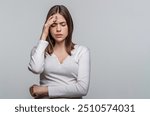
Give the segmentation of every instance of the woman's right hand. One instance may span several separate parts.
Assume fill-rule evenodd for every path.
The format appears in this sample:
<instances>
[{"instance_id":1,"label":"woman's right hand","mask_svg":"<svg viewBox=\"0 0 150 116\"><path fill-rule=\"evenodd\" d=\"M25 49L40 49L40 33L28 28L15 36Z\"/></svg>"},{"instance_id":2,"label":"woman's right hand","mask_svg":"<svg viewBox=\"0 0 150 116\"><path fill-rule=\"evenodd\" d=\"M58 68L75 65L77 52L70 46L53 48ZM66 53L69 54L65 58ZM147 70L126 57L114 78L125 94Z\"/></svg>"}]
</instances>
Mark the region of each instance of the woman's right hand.
<instances>
[{"instance_id":1,"label":"woman's right hand","mask_svg":"<svg viewBox=\"0 0 150 116\"><path fill-rule=\"evenodd\" d=\"M56 16L50 16L46 22L43 27L43 31L42 32L40 40L41 39L42 40L46 40L49 33L49 29L52 24L56 22L57 18Z\"/></svg>"}]
</instances>

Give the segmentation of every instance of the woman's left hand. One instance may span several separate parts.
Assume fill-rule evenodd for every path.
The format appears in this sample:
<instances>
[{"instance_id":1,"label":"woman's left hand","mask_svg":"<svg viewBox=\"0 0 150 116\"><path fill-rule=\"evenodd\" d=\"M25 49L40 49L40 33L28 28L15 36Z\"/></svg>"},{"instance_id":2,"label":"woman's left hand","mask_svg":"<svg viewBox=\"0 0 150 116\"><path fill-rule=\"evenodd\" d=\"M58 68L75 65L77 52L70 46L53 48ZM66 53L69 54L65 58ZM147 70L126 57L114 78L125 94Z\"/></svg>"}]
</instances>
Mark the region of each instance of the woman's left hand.
<instances>
[{"instance_id":1,"label":"woman's left hand","mask_svg":"<svg viewBox=\"0 0 150 116\"><path fill-rule=\"evenodd\" d=\"M46 86L42 86L34 84L35 85L32 85L29 89L31 96L35 98L36 99L42 98L43 97L48 96L48 87Z\"/></svg>"}]
</instances>

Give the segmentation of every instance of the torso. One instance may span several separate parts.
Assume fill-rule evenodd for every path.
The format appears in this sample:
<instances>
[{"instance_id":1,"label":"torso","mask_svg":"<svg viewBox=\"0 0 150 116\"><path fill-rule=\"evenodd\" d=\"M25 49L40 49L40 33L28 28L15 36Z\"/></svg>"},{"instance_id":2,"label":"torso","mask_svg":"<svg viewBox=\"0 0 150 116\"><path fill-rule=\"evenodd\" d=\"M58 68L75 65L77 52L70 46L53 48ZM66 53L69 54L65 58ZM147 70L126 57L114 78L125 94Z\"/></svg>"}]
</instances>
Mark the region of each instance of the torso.
<instances>
[{"instance_id":1,"label":"torso","mask_svg":"<svg viewBox=\"0 0 150 116\"><path fill-rule=\"evenodd\" d=\"M74 48L71 52L71 56L66 53L65 53L58 55L58 52L53 52L51 55L47 54L45 61L44 71L43 72L40 76L40 84L43 85L49 85L53 86L64 85L72 83L76 83L77 77L78 77L79 59L83 52L84 52L85 48L81 47L80 47L77 45L75 45L75 50ZM56 56L57 55L59 56Z\"/></svg>"}]
</instances>

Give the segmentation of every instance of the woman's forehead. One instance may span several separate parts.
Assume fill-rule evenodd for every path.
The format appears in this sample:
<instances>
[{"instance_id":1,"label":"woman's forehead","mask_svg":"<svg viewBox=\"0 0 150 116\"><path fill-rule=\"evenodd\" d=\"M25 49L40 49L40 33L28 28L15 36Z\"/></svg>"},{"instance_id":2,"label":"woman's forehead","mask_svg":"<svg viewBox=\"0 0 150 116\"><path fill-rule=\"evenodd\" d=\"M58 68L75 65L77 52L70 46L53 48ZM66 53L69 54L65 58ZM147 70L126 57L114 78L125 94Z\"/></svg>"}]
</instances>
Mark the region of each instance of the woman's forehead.
<instances>
[{"instance_id":1,"label":"woman's forehead","mask_svg":"<svg viewBox=\"0 0 150 116\"><path fill-rule=\"evenodd\" d=\"M61 14L57 13L53 15L54 18L57 17L57 21L55 22L66 22L65 18L61 15Z\"/></svg>"}]
</instances>

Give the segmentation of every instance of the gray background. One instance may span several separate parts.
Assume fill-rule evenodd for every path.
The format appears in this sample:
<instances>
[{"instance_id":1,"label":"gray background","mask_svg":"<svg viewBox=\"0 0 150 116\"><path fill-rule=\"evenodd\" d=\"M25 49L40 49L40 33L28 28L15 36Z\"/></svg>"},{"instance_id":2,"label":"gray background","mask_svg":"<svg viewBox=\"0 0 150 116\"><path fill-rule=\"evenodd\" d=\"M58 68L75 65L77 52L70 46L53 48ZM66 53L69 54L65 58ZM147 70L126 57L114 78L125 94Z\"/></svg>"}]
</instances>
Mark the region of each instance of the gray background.
<instances>
[{"instance_id":1,"label":"gray background","mask_svg":"<svg viewBox=\"0 0 150 116\"><path fill-rule=\"evenodd\" d=\"M39 39L45 18L50 7L56 4L62 4L67 6L71 13L74 21L75 27L73 38L76 43L89 47L91 51L92 66L90 88L88 95L84 98L150 98L150 50L150 0L0 0L0 72L0 98L31 98L28 89L31 85L38 82L38 75L32 74L27 68L29 62L31 49L36 44Z\"/></svg>"}]
</instances>

